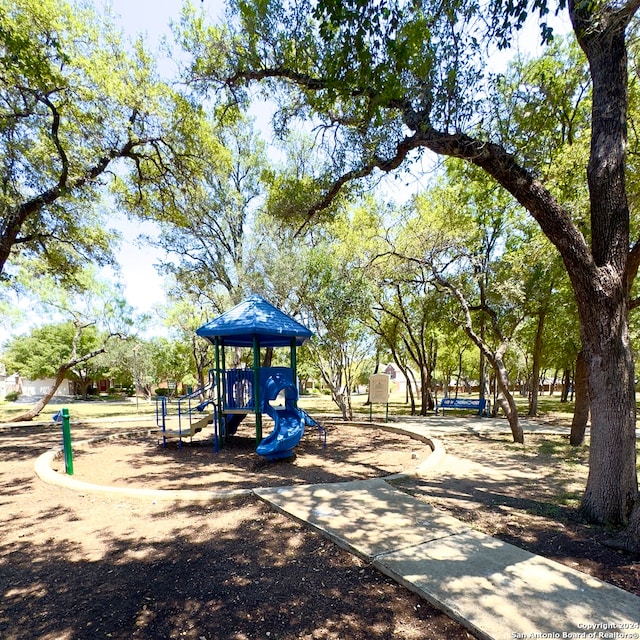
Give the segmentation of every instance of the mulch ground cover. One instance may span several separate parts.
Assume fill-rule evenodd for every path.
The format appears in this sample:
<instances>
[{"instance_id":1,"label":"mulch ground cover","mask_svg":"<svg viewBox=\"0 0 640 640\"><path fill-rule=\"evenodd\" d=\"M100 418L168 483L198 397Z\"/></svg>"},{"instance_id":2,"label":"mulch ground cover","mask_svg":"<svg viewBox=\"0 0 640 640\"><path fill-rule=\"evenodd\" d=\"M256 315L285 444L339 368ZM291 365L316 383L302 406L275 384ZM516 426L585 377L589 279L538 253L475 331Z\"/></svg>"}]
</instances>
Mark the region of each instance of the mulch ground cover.
<instances>
[{"instance_id":1,"label":"mulch ground cover","mask_svg":"<svg viewBox=\"0 0 640 640\"><path fill-rule=\"evenodd\" d=\"M454 639L471 637L462 627L424 601L347 552L253 498L204 504L168 503L85 494L45 484L34 475L33 464L37 456L61 442L58 429L29 427L0 431L0 519L2 526L0 545L0 638L7 640L92 640L100 638L131 640L182 638L197 640L302 639ZM74 426L74 439L109 431Z\"/></svg>"},{"instance_id":2,"label":"mulch ground cover","mask_svg":"<svg viewBox=\"0 0 640 640\"><path fill-rule=\"evenodd\" d=\"M200 504L135 499L67 490L42 483L32 469L37 456L61 442L59 430L52 427L26 427L0 431L0 637L4 640L62 640L187 638L196 640L303 639L463 639L472 637L459 624L347 552L252 497ZM563 563L640 595L640 558L612 550L605 543L612 532L583 523L572 503L580 493L586 472L584 451L568 464L560 462L563 439L556 436L527 436L527 447L514 446L506 436L467 436L443 437L447 458L429 475L395 484L488 534ZM105 484L162 488L242 488L357 479L387 475L419 463L427 455L424 446L410 439L371 428L331 427L326 450L312 432L305 437L294 460L269 466L254 454L251 434L241 434L216 458L205 438L179 450L174 441L164 448L144 430L122 437L128 426L113 428L75 424L74 441L117 433L118 438L78 448L75 466L78 479Z\"/></svg>"}]
</instances>

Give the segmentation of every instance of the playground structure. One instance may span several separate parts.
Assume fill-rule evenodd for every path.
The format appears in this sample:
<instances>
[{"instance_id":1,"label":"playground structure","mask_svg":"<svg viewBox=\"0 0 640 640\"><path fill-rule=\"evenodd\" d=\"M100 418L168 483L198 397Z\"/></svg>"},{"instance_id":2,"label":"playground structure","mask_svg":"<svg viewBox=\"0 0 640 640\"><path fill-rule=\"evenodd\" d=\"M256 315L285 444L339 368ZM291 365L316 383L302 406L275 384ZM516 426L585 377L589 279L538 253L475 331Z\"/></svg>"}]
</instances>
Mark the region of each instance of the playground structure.
<instances>
[{"instance_id":1,"label":"playground structure","mask_svg":"<svg viewBox=\"0 0 640 640\"><path fill-rule=\"evenodd\" d=\"M220 447L219 436L215 427L216 423L217 409L212 394L215 388L215 380L210 370L208 381L204 386L178 399L177 404L176 421L171 420L168 408L168 398L161 396L156 398L156 424L161 430L162 441L165 448L169 438L177 438L181 449L183 439L187 438L192 439L194 435L200 432L209 424L214 424L214 446L216 453Z\"/></svg>"},{"instance_id":2,"label":"playground structure","mask_svg":"<svg viewBox=\"0 0 640 640\"><path fill-rule=\"evenodd\" d=\"M306 426L316 427L326 440L326 432L320 424L297 406L298 394L296 370L296 349L312 336L311 331L279 310L258 295L254 295L198 329L195 333L215 346L215 367L210 371L207 385L178 400L178 429L167 429L166 399L159 399L156 412L158 424L162 427L164 443L167 437L178 437L181 444L183 438L191 437L212 421L214 427L214 447L217 452L227 438L237 432L238 427L249 413L255 415L256 453L270 460L290 457L303 435ZM261 367L261 348L275 348L288 348L290 353L290 367ZM234 347L252 348L253 368L226 368L226 350ZM274 423L273 431L264 439L262 433L263 415L267 415ZM284 399L284 407L273 404L279 397Z\"/></svg>"}]
</instances>

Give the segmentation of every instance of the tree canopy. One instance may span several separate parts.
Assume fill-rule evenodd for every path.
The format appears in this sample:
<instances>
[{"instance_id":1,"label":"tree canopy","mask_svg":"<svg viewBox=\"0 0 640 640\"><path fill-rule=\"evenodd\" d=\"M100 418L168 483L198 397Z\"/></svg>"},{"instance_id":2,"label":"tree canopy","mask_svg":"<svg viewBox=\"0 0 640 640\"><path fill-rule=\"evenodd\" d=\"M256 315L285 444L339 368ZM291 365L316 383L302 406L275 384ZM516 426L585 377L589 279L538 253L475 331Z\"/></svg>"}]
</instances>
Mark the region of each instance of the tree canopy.
<instances>
[{"instance_id":1,"label":"tree canopy","mask_svg":"<svg viewBox=\"0 0 640 640\"><path fill-rule=\"evenodd\" d=\"M636 505L629 534L640 547L640 507L635 456L635 412L634 365L629 339L630 289L640 261L640 242L631 243L629 202L626 187L627 111L627 32L640 5L637 0L618 2L571 0L559 3L570 18L575 39L587 60L591 87L590 144L586 169L590 233L584 232L585 216L577 215L566 195L545 181L544 153L524 153L523 135L512 137L512 129L499 126L501 121L490 98L487 60L495 49L507 46L530 12L544 20L550 10L546 0L489 3L424 1L419 3L317 0L294 0L290 2L233 0L229 27L212 26L194 21L185 30L185 42L194 54L193 74L200 86L214 91L225 90L234 102L248 98L248 87L257 83L278 102L277 130L284 133L297 120L315 129L317 179L299 181L300 192L309 194L303 218L330 207L345 185L380 172L394 171L425 150L466 161L487 173L529 212L558 251L569 276L577 301L583 351L587 365L592 419L590 473L582 507L593 521L625 523ZM549 38L548 25L542 22L542 38ZM584 83L578 82L572 92L582 90ZM533 118L528 129L536 131Z\"/></svg>"},{"instance_id":2,"label":"tree canopy","mask_svg":"<svg viewBox=\"0 0 640 640\"><path fill-rule=\"evenodd\" d=\"M20 260L37 260L36 271L48 271L64 284L74 283L75 275L88 260L101 265L112 259L114 237L104 222L103 200L106 185L111 187L117 203L127 211L142 217L161 216L162 206L172 202L202 165L192 150L199 146L195 139L205 128L199 126L200 110L158 77L153 58L140 40L131 54L107 14L104 18L87 5L59 0L1 0L0 7L0 163L2 179L0 194L0 274L6 279L12 275L11 265Z\"/></svg>"}]
</instances>

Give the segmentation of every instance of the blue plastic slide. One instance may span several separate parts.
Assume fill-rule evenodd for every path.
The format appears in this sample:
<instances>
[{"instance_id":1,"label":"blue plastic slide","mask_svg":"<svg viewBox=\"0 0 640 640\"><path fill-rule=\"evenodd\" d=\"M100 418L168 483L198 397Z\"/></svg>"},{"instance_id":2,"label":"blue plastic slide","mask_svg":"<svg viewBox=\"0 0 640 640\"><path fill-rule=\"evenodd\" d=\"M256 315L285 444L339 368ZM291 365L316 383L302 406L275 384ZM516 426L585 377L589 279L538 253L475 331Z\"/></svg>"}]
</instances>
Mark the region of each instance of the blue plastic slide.
<instances>
[{"instance_id":1,"label":"blue plastic slide","mask_svg":"<svg viewBox=\"0 0 640 640\"><path fill-rule=\"evenodd\" d=\"M297 387L289 381L279 377L270 377L266 381L262 390L262 396L263 412L270 416L274 422L274 428L270 435L263 439L256 449L258 454L270 460L292 457L294 447L299 443L303 435L306 421L302 412L295 407L298 396ZM280 409L271 406L270 402L276 399L280 392L284 392L285 407Z\"/></svg>"},{"instance_id":2,"label":"blue plastic slide","mask_svg":"<svg viewBox=\"0 0 640 640\"><path fill-rule=\"evenodd\" d=\"M231 414L225 416L225 435L234 435L237 431L238 427L243 420L246 416L246 414Z\"/></svg>"}]
</instances>

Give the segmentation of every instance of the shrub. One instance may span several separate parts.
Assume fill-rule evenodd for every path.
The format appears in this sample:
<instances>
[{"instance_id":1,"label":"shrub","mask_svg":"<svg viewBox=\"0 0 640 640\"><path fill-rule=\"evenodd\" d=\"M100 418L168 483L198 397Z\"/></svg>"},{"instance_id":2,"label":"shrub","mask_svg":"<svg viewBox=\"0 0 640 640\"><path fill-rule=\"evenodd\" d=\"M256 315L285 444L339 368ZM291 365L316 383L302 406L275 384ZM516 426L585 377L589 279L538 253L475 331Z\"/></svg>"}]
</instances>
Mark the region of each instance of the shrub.
<instances>
[{"instance_id":1,"label":"shrub","mask_svg":"<svg viewBox=\"0 0 640 640\"><path fill-rule=\"evenodd\" d=\"M13 391L6 394L5 399L8 402L13 402L17 400L20 395L18 391Z\"/></svg>"}]
</instances>

